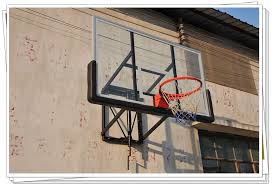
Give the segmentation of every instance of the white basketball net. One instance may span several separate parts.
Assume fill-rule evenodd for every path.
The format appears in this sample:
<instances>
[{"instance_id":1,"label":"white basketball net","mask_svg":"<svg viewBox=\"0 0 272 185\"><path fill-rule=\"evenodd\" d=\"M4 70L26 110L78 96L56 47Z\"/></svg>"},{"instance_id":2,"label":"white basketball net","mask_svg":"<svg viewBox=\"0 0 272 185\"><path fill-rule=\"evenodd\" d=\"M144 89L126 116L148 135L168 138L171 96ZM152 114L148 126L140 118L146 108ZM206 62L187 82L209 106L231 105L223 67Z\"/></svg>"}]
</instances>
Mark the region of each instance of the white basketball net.
<instances>
[{"instance_id":1,"label":"white basketball net","mask_svg":"<svg viewBox=\"0 0 272 185\"><path fill-rule=\"evenodd\" d=\"M183 79L185 80L178 80L172 81L168 83L161 87L161 92L164 99L167 103L173 114L176 118L177 122L182 124L186 126L190 126L192 122L196 120L196 115L198 107L200 102L200 98L201 90L199 90L191 94L186 96L182 96L178 95L184 92L190 92L198 87L199 87L200 83L197 81L193 80L189 80Z\"/></svg>"}]
</instances>

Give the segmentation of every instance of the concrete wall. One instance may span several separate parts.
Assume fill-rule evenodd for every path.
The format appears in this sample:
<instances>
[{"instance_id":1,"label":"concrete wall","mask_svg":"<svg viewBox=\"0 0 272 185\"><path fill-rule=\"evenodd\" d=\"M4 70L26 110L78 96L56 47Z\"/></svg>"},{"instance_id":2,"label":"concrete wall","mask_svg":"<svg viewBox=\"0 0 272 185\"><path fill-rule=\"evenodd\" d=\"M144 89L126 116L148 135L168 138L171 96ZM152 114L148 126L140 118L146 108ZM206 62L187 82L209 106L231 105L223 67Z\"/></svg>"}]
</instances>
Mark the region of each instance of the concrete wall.
<instances>
[{"instance_id":1,"label":"concrete wall","mask_svg":"<svg viewBox=\"0 0 272 185\"><path fill-rule=\"evenodd\" d=\"M176 124L174 120L169 118L153 133L142 146L134 146L132 151L131 170L127 171L127 161L128 149L126 145L109 144L102 141L101 136L101 106L90 104L87 100L87 65L91 58L91 44L92 38L91 34L92 16L95 15L142 31L173 42L180 43L179 34L173 25L173 20L154 12L149 12L149 19L136 11L130 16L117 10L103 9L10 9L9 56L10 87L9 154L10 173L45 172L71 172L82 173L103 172L179 172L202 172L201 159L197 128L186 128ZM245 132L258 130L258 96L251 83L248 91L235 87L234 83L224 84L224 78L219 82L213 79L213 73L206 74L208 87L212 93L217 125L221 125ZM221 48L215 41L201 47L201 38L188 37L188 44L194 48L201 50L203 54L206 73L209 67L220 68L215 64L216 58L210 58L206 51L211 47ZM144 116L144 131L150 128L160 117L154 116ZM256 71L258 66L256 60L251 62L245 58L244 64L234 63L238 66L246 65L248 71ZM113 128L112 134L120 134L118 128ZM240 61L243 57L238 52L236 56ZM238 60L224 60L230 63ZM158 19L151 19L153 14ZM162 25L160 17L164 20ZM244 81L245 87L248 81ZM227 51L222 48L222 52ZM254 83L258 82L257 78Z\"/></svg>"}]
</instances>

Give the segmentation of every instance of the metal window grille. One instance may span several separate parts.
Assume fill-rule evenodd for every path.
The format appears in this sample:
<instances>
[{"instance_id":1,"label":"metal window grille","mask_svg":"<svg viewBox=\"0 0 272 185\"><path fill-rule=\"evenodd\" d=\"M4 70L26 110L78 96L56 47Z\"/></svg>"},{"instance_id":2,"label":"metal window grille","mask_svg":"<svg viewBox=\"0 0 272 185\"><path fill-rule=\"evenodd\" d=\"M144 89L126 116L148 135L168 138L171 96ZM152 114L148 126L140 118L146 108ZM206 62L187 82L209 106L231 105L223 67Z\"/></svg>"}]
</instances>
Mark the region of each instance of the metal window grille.
<instances>
[{"instance_id":1,"label":"metal window grille","mask_svg":"<svg viewBox=\"0 0 272 185\"><path fill-rule=\"evenodd\" d=\"M258 138L251 138L234 135L224 134L205 131L199 131L199 136L201 152L203 168L204 173L259 173L259 145Z\"/></svg>"}]
</instances>

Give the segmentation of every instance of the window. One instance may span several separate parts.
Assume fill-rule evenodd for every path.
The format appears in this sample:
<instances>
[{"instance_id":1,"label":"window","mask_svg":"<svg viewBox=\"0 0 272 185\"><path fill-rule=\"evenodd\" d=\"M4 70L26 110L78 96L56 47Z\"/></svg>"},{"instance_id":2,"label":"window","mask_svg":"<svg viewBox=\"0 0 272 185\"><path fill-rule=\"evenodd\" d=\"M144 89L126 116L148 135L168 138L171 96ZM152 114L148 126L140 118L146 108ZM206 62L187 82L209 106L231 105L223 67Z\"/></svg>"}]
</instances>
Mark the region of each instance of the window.
<instances>
[{"instance_id":1,"label":"window","mask_svg":"<svg viewBox=\"0 0 272 185\"><path fill-rule=\"evenodd\" d=\"M201 150L202 160L204 173L259 173L259 144L258 139L254 138L242 137L240 136L217 133L205 131L199 131L200 146Z\"/></svg>"}]
</instances>

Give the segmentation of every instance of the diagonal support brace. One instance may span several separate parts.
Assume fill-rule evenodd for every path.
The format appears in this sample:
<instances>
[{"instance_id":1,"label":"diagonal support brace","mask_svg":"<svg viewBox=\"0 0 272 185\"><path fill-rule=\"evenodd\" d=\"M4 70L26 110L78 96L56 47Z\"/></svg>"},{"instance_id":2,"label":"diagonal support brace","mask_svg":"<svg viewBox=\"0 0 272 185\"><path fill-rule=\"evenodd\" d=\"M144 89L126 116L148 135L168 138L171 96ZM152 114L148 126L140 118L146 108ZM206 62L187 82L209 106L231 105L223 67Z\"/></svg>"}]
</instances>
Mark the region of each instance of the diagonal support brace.
<instances>
[{"instance_id":1,"label":"diagonal support brace","mask_svg":"<svg viewBox=\"0 0 272 185\"><path fill-rule=\"evenodd\" d=\"M170 116L166 116L166 115L162 117L153 127L144 134L142 140L144 140L158 127Z\"/></svg>"},{"instance_id":2,"label":"diagonal support brace","mask_svg":"<svg viewBox=\"0 0 272 185\"><path fill-rule=\"evenodd\" d=\"M108 125L104 128L103 129L101 133L102 136L106 135L105 134L113 125L119 118L126 110L125 109L121 109L109 123L110 124L106 124Z\"/></svg>"}]
</instances>

